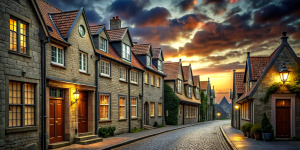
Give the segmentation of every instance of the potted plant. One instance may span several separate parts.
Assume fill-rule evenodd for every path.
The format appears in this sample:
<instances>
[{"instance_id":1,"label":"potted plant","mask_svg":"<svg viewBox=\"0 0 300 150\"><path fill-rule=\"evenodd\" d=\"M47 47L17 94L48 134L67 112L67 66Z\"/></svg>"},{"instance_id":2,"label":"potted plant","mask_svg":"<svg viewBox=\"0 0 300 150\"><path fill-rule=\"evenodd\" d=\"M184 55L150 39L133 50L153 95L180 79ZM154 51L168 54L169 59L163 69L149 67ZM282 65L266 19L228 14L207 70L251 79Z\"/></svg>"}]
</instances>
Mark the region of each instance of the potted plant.
<instances>
[{"instance_id":1,"label":"potted plant","mask_svg":"<svg viewBox=\"0 0 300 150\"><path fill-rule=\"evenodd\" d=\"M250 132L253 134L254 134L255 140L260 140L261 138L262 129L261 128L261 124L254 124L252 127Z\"/></svg>"},{"instance_id":2,"label":"potted plant","mask_svg":"<svg viewBox=\"0 0 300 150\"><path fill-rule=\"evenodd\" d=\"M262 129L262 133L264 141L271 141L272 139L273 128L270 122L269 121L268 117L267 117L266 113L264 113L262 119L262 124L261 122Z\"/></svg>"},{"instance_id":3,"label":"potted plant","mask_svg":"<svg viewBox=\"0 0 300 150\"><path fill-rule=\"evenodd\" d=\"M246 138L247 136L245 128L245 124L241 126L241 130L243 133Z\"/></svg>"},{"instance_id":4,"label":"potted plant","mask_svg":"<svg viewBox=\"0 0 300 150\"><path fill-rule=\"evenodd\" d=\"M251 138L250 131L253 124L251 123L246 123L245 126L245 130L248 138Z\"/></svg>"}]
</instances>

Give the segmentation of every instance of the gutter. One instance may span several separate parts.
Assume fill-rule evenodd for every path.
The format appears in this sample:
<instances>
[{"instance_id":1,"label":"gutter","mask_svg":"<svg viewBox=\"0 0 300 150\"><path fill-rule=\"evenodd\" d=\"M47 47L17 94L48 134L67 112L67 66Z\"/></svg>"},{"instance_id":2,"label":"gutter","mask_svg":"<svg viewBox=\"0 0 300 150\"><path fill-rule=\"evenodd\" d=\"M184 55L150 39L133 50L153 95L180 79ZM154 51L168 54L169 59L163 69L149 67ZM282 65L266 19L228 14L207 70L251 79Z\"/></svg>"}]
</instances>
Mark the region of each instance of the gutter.
<instances>
[{"instance_id":1,"label":"gutter","mask_svg":"<svg viewBox=\"0 0 300 150\"><path fill-rule=\"evenodd\" d=\"M46 138L47 140L46 125L46 121L47 117L46 110L46 48L45 44L50 42L50 38L48 36L47 41L42 41L42 65L41 69L42 77L42 111L43 115L42 126L42 149L47 150L47 145Z\"/></svg>"},{"instance_id":2,"label":"gutter","mask_svg":"<svg viewBox=\"0 0 300 150\"><path fill-rule=\"evenodd\" d=\"M127 76L128 80L128 98L129 106L128 111L129 109L128 113L129 113L128 119L129 119L128 123L129 129L129 133L131 133L131 101L130 97L131 99L130 88L130 83L131 85L130 80L130 72L132 68L132 66L130 66L130 68L128 70L128 78Z\"/></svg>"},{"instance_id":3,"label":"gutter","mask_svg":"<svg viewBox=\"0 0 300 150\"><path fill-rule=\"evenodd\" d=\"M98 66L98 64L101 59L101 55L98 54L99 58L96 60L95 65L95 70L96 68L95 72L96 84L95 99L95 134L98 135L98 116L99 112L98 108L98 104L99 94L98 96L99 89L98 91L99 83L99 78L98 69L99 71Z\"/></svg>"}]
</instances>

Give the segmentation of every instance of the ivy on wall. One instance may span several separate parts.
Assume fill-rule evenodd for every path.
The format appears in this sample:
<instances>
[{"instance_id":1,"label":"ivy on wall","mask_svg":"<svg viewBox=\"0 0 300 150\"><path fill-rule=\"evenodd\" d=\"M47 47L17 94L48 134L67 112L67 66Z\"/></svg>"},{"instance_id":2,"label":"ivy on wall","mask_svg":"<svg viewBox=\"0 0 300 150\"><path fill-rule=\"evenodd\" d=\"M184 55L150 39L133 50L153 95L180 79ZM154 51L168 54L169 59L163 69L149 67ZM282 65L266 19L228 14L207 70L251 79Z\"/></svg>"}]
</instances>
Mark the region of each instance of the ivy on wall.
<instances>
[{"instance_id":1,"label":"ivy on wall","mask_svg":"<svg viewBox=\"0 0 300 150\"><path fill-rule=\"evenodd\" d=\"M267 90L266 94L265 94L264 98L261 99L262 102L267 103L269 99L269 95L277 91L280 87L280 83L274 83L274 84L270 86Z\"/></svg>"},{"instance_id":2,"label":"ivy on wall","mask_svg":"<svg viewBox=\"0 0 300 150\"><path fill-rule=\"evenodd\" d=\"M165 117L165 121L167 125L178 125L178 117L179 101L178 97L175 94L172 89L168 84L164 84L164 103Z\"/></svg>"},{"instance_id":3,"label":"ivy on wall","mask_svg":"<svg viewBox=\"0 0 300 150\"><path fill-rule=\"evenodd\" d=\"M201 122L206 120L207 112L207 97L204 92L205 91L201 91L201 100L200 111L201 119L200 120Z\"/></svg>"}]
</instances>

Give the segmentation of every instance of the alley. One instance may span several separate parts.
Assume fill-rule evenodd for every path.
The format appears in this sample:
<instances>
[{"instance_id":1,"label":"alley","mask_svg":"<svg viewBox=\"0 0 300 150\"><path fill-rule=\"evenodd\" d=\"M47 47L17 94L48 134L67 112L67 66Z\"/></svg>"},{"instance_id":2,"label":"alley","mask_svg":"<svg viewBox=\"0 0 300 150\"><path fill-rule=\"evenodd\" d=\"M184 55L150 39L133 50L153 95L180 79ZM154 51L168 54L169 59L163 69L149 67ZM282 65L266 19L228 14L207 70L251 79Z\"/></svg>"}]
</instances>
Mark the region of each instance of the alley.
<instances>
[{"instance_id":1,"label":"alley","mask_svg":"<svg viewBox=\"0 0 300 150\"><path fill-rule=\"evenodd\" d=\"M219 126L223 124L229 124L231 120L223 120L217 121L209 122L195 126L182 129L162 134L155 136L123 146L116 149L129 149L142 150L175 149L221 149L230 149L226 143L220 132Z\"/></svg>"}]
</instances>

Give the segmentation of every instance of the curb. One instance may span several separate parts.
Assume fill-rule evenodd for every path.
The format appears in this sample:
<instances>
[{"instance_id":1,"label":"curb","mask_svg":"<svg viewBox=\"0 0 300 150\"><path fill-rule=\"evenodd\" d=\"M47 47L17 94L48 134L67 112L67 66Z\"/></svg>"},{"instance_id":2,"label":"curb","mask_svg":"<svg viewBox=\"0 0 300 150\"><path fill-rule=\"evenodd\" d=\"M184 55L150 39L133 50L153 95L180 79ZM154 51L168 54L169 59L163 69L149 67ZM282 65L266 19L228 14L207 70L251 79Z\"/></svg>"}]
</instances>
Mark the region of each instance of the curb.
<instances>
[{"instance_id":1,"label":"curb","mask_svg":"<svg viewBox=\"0 0 300 150\"><path fill-rule=\"evenodd\" d=\"M180 129L181 129L194 126L210 122L212 121L205 121L207 122L202 122L189 125L188 125L181 127L176 128L163 131L154 133L149 135L144 136L135 138L119 143L118 143L114 145L108 146L101 149L105 150L111 149L115 148L129 144L143 139L151 137L157 135L168 132L173 131Z\"/></svg>"},{"instance_id":2,"label":"curb","mask_svg":"<svg viewBox=\"0 0 300 150\"><path fill-rule=\"evenodd\" d=\"M237 149L230 139L228 137L224 131L222 127L223 125L222 126L221 124L220 129L224 137L228 144L233 150L237 150Z\"/></svg>"}]
</instances>

